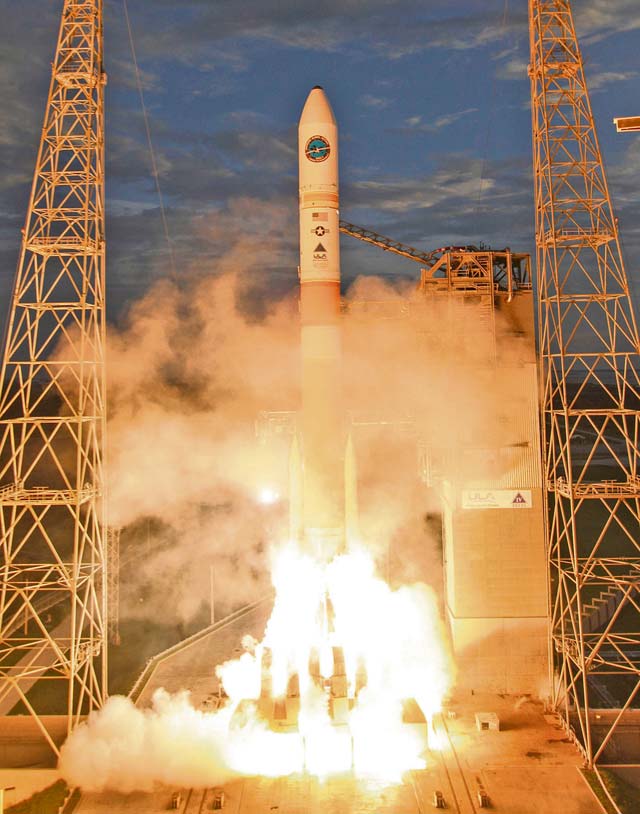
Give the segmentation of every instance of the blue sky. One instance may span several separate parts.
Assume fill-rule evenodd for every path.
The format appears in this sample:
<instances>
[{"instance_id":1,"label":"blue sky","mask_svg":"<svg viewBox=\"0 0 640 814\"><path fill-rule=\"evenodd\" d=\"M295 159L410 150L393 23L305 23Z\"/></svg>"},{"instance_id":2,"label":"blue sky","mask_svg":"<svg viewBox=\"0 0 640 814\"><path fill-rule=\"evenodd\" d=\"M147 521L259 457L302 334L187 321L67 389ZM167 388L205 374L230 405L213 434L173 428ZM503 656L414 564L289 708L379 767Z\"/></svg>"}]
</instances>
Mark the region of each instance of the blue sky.
<instances>
[{"instance_id":1,"label":"blue sky","mask_svg":"<svg viewBox=\"0 0 640 814\"><path fill-rule=\"evenodd\" d=\"M312 5L291 0L128 0L179 275L221 272L241 256L256 297L275 296L295 286L297 258L296 122L310 87L324 85L339 121L341 143L342 217L427 250L448 243L479 242L531 252L533 228L526 0L330 0ZM109 313L114 320L157 279L168 273L168 262L133 71L121 0L105 0L107 95L107 166ZM0 296L5 304L13 275L44 107L62 0L0 0L0 104ZM573 6L592 91L592 99L636 300L640 292L640 238L639 217L640 137L616 135L611 120L615 115L638 113L640 6L636 0L575 0ZM413 274L418 268L344 237L343 274L348 281L358 274Z\"/></svg>"}]
</instances>

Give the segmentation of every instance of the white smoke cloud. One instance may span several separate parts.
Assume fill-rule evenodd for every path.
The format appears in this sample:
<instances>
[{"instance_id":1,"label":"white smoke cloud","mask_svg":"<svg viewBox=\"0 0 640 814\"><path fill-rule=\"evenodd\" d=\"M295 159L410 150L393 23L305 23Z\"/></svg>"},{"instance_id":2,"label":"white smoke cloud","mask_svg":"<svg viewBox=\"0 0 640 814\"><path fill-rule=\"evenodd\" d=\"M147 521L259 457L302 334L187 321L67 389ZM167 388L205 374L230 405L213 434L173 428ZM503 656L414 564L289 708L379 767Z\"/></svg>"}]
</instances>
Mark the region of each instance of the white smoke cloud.
<instances>
[{"instance_id":1,"label":"white smoke cloud","mask_svg":"<svg viewBox=\"0 0 640 814\"><path fill-rule=\"evenodd\" d=\"M121 325L109 327L107 363L108 409L108 518L110 525L123 526L121 617L145 617L165 625L203 620L203 607L209 600L209 569L214 567L217 614L225 613L263 593L269 583L265 557L269 544L280 537L286 525L284 504L261 506L255 498L266 487L282 495L286 486L286 454L259 445L254 429L260 411L296 409L297 307L295 296L273 297L273 278L254 262L259 255L278 265L290 237L289 209L239 197L218 213L194 219L195 232L223 249L208 268L181 269L179 281L160 281L131 307Z\"/></svg>"},{"instance_id":2,"label":"white smoke cloud","mask_svg":"<svg viewBox=\"0 0 640 814\"><path fill-rule=\"evenodd\" d=\"M283 542L287 534L287 500L265 508L257 498L265 488L286 498L288 483L288 436L260 444L253 429L261 411L296 411L299 401L299 332L296 290L268 302L248 292L246 280L256 251L255 236L248 241L234 231L238 215L252 209L245 200L237 212L219 214L208 227L213 235L231 234L228 251L219 264L224 274L188 276L179 286L164 280L133 306L124 327L109 334L108 506L111 524L128 526L150 516L158 520L150 536L140 529L123 538L129 547L122 556L138 562L123 581L122 615L147 616L161 621L192 620L207 600L209 568L215 566L217 600L224 611L251 599L266 589L268 569L266 553L271 544ZM484 438L488 419L499 410L508 412L513 397L471 372L471 362L460 349L436 340L449 334L448 317L435 308L429 318L429 341L411 319L363 319L357 308L344 319L345 403L348 409L383 423L354 431L358 476L360 522L363 538L380 559L387 559L398 580L422 579L438 587L441 579L440 555L422 521L430 500L418 478L417 437L434 446L445 446L463 426ZM368 301L402 304L413 292L408 284L391 284L376 278L359 278L347 293L347 302ZM284 214L274 214L273 236L260 235L260 241L276 254L282 249ZM407 418L415 423L411 434L398 429Z\"/></svg>"},{"instance_id":3,"label":"white smoke cloud","mask_svg":"<svg viewBox=\"0 0 640 814\"><path fill-rule=\"evenodd\" d=\"M188 692L171 695L160 689L155 693L151 709L138 709L127 697L112 696L100 712L91 714L87 722L78 727L62 748L58 769L70 785L77 785L86 791L116 790L126 793L134 791L151 791L159 785L197 787L213 786L228 780L233 773L225 764L224 756L227 722L224 716L198 711L191 705Z\"/></svg>"},{"instance_id":4,"label":"white smoke cloud","mask_svg":"<svg viewBox=\"0 0 640 814\"><path fill-rule=\"evenodd\" d=\"M253 430L256 418L262 410L296 410L299 398L297 291L268 302L247 290L246 279L257 248L237 235L213 276L199 273L177 285L164 280L132 307L126 324L109 335L109 522L136 528L144 518L154 518L150 534L139 533L123 557L136 557L136 567L124 571L122 616L143 616L161 620L192 619L208 596L210 566L216 570L216 601L229 608L256 597L267 586L268 550L287 539L287 502L264 508L256 498L264 488L287 495L288 436L270 445L260 445ZM409 319L366 319L356 306L344 319L344 385L346 407L369 418L368 428L353 428L358 474L358 498L362 541L392 587L424 581L431 587L378 588L372 607L384 596L398 632L375 644L387 649L402 669L393 673L397 693L420 695L419 684L435 687L438 699L446 692L453 674L434 588L440 592L442 567L435 537L423 523L430 500L417 476L417 439L439 448L456 447L461 427L469 436L488 438L492 415L518 413L517 396L473 368L485 351L452 338L451 315L434 306L424 327ZM160 784L179 786L212 786L239 772L286 774L300 757L295 750L265 769L263 757L271 752L275 735L248 715L249 726L229 728L231 716L244 696L240 692L221 713L194 710L186 693L171 696L160 690L150 710L138 710L127 699L116 697L75 731L63 749L60 766L67 780L86 789L149 790ZM400 307L411 294L410 286L360 277L346 295L351 304L364 300ZM235 674L240 686L256 686L244 668L258 657L246 652L242 665L224 666L221 676ZM211 232L227 238L238 213L222 214L210 225ZM360 617L357 638L364 642L375 625L372 615ZM276 235L271 248L277 254L283 240ZM428 712L438 708L426 698L420 699ZM143 603L136 600L142 586L146 587Z\"/></svg>"}]
</instances>

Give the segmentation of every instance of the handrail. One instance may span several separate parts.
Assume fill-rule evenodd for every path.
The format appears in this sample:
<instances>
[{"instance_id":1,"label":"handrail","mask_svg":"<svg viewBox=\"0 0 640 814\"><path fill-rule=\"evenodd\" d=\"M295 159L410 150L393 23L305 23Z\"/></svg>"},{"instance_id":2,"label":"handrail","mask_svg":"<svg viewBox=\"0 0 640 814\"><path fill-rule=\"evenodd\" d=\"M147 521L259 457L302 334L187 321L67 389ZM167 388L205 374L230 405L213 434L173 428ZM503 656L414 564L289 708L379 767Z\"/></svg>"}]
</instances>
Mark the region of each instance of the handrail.
<instances>
[{"instance_id":1,"label":"handrail","mask_svg":"<svg viewBox=\"0 0 640 814\"><path fill-rule=\"evenodd\" d=\"M181 650L186 648L219 629L229 624L273 597L273 591L269 594L237 610L220 620L198 631L187 638L173 645L149 659L142 672L127 695L136 704L144 688L159 665L168 658Z\"/></svg>"}]
</instances>

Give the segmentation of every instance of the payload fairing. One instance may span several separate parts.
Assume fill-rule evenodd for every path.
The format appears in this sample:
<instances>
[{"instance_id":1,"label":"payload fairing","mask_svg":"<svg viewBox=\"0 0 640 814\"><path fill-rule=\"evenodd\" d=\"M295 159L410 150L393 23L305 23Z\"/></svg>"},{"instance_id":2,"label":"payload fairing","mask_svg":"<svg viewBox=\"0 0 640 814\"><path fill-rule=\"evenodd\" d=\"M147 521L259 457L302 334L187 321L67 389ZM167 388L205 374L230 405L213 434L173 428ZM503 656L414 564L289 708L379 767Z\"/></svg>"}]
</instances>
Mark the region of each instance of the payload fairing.
<instances>
[{"instance_id":1,"label":"payload fairing","mask_svg":"<svg viewBox=\"0 0 640 814\"><path fill-rule=\"evenodd\" d=\"M292 488L292 534L317 556L326 559L347 548L347 528L352 535L355 528L354 454L344 455L347 445L342 394L339 201L338 145L336 120L324 90L317 85L310 91L299 122L299 172L301 367L302 408L300 442L295 441L292 453L294 480L298 471L302 489Z\"/></svg>"}]
</instances>

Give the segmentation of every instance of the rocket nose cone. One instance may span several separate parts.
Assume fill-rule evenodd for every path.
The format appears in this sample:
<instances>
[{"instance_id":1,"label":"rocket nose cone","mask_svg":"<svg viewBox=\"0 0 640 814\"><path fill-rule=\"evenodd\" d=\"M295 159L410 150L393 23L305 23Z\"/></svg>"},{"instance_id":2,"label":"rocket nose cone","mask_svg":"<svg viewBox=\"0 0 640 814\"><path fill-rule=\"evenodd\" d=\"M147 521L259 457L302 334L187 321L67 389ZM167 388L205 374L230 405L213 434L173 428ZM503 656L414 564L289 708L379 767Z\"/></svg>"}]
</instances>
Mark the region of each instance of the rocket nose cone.
<instances>
[{"instance_id":1,"label":"rocket nose cone","mask_svg":"<svg viewBox=\"0 0 640 814\"><path fill-rule=\"evenodd\" d=\"M303 109L300 119L299 124L316 124L323 123L336 124L335 116L324 90L321 86L315 86L310 92Z\"/></svg>"}]
</instances>

